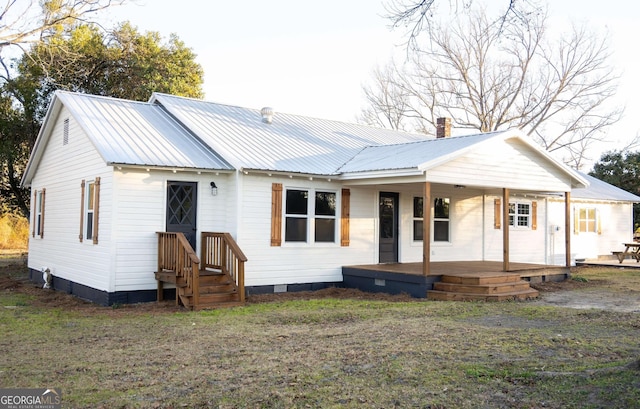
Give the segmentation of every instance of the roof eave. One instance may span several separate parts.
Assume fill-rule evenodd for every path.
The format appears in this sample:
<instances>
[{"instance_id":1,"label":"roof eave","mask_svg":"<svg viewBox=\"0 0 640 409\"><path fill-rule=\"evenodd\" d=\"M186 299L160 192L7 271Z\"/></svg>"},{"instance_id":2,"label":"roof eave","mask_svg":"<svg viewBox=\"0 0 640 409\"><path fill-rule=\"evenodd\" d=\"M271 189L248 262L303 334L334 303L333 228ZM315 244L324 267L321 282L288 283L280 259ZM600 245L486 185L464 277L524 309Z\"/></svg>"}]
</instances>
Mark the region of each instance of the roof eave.
<instances>
[{"instance_id":1,"label":"roof eave","mask_svg":"<svg viewBox=\"0 0 640 409\"><path fill-rule=\"evenodd\" d=\"M352 172L343 173L339 176L340 180L348 180L367 179L382 178L403 177L420 176L424 175L424 171L418 168L408 168L406 169L376 170L374 171Z\"/></svg>"},{"instance_id":2,"label":"roof eave","mask_svg":"<svg viewBox=\"0 0 640 409\"><path fill-rule=\"evenodd\" d=\"M232 168L199 168L195 167L173 166L155 165L135 164L112 162L108 162L107 165L119 168L138 169L142 169L147 171L154 170L164 171L181 172L211 173L232 173L236 170Z\"/></svg>"},{"instance_id":3,"label":"roof eave","mask_svg":"<svg viewBox=\"0 0 640 409\"><path fill-rule=\"evenodd\" d=\"M50 103L50 108L48 109L33 147L22 178L20 185L23 188L31 186L31 182L43 153L43 150L51 134L52 129L55 124L53 119L59 114L62 108L62 104L56 92L53 97Z\"/></svg>"}]
</instances>

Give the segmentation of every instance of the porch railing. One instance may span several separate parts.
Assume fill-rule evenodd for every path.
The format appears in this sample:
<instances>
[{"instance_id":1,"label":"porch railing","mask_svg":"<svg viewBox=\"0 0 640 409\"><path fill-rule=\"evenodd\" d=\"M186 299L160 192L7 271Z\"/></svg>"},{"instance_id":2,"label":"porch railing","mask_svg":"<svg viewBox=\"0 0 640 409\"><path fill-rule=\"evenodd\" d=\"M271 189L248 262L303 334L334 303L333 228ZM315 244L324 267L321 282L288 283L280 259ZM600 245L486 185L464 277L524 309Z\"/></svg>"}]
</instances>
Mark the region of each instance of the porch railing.
<instances>
[{"instance_id":1,"label":"porch railing","mask_svg":"<svg viewBox=\"0 0 640 409\"><path fill-rule=\"evenodd\" d=\"M233 238L229 233L207 232L201 232L201 255L203 259L202 268L220 269L223 273L230 275L237 285L241 303L245 301L244 272L244 265L247 260L247 258Z\"/></svg>"},{"instance_id":2,"label":"porch railing","mask_svg":"<svg viewBox=\"0 0 640 409\"><path fill-rule=\"evenodd\" d=\"M170 271L175 272L176 280L181 277L186 284L186 290L192 294L193 306L199 305L199 270L200 260L183 233L169 232L157 232L158 238L158 272L166 272ZM176 301L179 299L178 288L176 288Z\"/></svg>"}]
</instances>

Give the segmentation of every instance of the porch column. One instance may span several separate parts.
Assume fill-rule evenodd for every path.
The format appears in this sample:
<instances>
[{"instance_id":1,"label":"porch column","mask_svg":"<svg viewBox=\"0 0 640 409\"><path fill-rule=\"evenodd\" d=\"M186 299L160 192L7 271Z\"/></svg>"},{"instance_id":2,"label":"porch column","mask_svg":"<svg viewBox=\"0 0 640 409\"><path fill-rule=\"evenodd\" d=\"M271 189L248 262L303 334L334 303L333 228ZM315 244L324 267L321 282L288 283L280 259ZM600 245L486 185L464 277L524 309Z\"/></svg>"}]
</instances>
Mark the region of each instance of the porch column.
<instances>
[{"instance_id":1,"label":"porch column","mask_svg":"<svg viewBox=\"0 0 640 409\"><path fill-rule=\"evenodd\" d=\"M502 215L503 237L503 271L509 271L509 188L503 188L503 201Z\"/></svg>"},{"instance_id":2,"label":"porch column","mask_svg":"<svg viewBox=\"0 0 640 409\"><path fill-rule=\"evenodd\" d=\"M430 182L425 182L423 200L423 275L427 277L430 273L430 248L431 226L431 186Z\"/></svg>"},{"instance_id":3,"label":"porch column","mask_svg":"<svg viewBox=\"0 0 640 409\"><path fill-rule=\"evenodd\" d=\"M566 263L566 268L571 266L571 244L570 211L570 192L565 192L565 249L566 255L565 259Z\"/></svg>"}]
</instances>

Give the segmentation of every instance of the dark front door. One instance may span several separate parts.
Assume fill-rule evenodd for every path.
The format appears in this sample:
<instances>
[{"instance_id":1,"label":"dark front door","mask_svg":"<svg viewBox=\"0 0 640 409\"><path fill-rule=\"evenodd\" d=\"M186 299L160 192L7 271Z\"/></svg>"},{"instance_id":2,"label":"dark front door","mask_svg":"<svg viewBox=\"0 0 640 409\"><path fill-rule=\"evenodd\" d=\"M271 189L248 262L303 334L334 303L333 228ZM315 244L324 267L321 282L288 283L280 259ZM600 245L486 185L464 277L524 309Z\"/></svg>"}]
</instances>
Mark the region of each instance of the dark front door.
<instances>
[{"instance_id":1,"label":"dark front door","mask_svg":"<svg viewBox=\"0 0 640 409\"><path fill-rule=\"evenodd\" d=\"M196 250L196 226L197 182L177 182L169 181L167 184L167 207L166 232L180 232L184 234L194 250Z\"/></svg>"},{"instance_id":2,"label":"dark front door","mask_svg":"<svg viewBox=\"0 0 640 409\"><path fill-rule=\"evenodd\" d=\"M379 263L391 263L398 262L398 193L380 192L379 211Z\"/></svg>"}]
</instances>

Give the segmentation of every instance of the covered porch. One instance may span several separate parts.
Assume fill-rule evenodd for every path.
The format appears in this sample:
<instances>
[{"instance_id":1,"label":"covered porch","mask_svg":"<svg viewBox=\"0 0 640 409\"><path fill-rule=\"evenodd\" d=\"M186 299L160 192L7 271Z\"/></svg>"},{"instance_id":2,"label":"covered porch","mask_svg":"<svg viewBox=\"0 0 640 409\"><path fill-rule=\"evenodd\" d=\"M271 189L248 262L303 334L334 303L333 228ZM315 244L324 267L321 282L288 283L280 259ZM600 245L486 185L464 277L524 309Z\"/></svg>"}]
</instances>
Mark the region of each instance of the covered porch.
<instances>
[{"instance_id":1,"label":"covered porch","mask_svg":"<svg viewBox=\"0 0 640 409\"><path fill-rule=\"evenodd\" d=\"M424 275L424 266L422 262L361 265L346 266L342 268L344 286L350 288L357 288L364 291L397 294L405 293L417 298L449 300L471 300L475 299L490 300L525 299L537 297L537 292L529 288L529 283L552 281L562 281L570 276L570 267L524 263L509 263L509 269L504 271L504 263L496 261L447 261L445 262L430 262L430 275Z\"/></svg>"}]
</instances>

